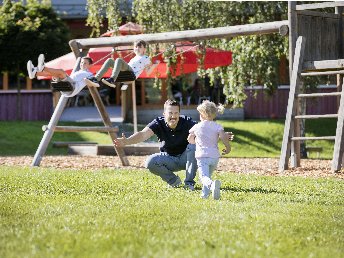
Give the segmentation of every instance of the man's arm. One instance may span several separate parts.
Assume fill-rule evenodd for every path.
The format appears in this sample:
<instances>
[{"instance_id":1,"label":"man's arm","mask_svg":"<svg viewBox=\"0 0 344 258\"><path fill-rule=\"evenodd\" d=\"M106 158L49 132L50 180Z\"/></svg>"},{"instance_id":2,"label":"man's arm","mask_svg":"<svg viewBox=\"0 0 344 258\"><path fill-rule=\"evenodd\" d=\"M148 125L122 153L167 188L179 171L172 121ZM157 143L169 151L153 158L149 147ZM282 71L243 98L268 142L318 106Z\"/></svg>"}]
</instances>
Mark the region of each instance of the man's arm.
<instances>
[{"instance_id":1,"label":"man's arm","mask_svg":"<svg viewBox=\"0 0 344 258\"><path fill-rule=\"evenodd\" d=\"M228 140L231 141L235 140L234 139L234 134L231 132L225 132L226 135Z\"/></svg>"},{"instance_id":2,"label":"man's arm","mask_svg":"<svg viewBox=\"0 0 344 258\"><path fill-rule=\"evenodd\" d=\"M121 138L118 138L113 141L115 146L120 147L127 145L129 145L139 143L144 141L148 139L152 136L154 135L154 133L149 127L145 127L144 129L139 132L135 133L129 137L127 139L123 133Z\"/></svg>"}]
</instances>

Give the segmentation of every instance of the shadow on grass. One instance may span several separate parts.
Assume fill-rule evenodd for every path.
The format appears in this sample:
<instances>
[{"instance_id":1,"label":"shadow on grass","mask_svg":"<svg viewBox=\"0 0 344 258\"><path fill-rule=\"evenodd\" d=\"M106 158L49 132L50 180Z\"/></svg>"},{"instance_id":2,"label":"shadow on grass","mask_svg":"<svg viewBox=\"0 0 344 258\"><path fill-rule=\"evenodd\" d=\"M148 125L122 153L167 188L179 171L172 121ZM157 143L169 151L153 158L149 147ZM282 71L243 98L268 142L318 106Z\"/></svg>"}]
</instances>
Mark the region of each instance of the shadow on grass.
<instances>
[{"instance_id":1,"label":"shadow on grass","mask_svg":"<svg viewBox=\"0 0 344 258\"><path fill-rule=\"evenodd\" d=\"M221 191L228 192L233 192L252 193L256 193L269 194L274 193L281 194L285 194L284 192L278 191L274 189L265 189L260 187L256 187L246 188L237 187L223 186L225 187L221 187ZM195 190L201 191L202 189L201 187L197 186L196 185Z\"/></svg>"},{"instance_id":2,"label":"shadow on grass","mask_svg":"<svg viewBox=\"0 0 344 258\"><path fill-rule=\"evenodd\" d=\"M281 134L281 141L276 144L276 141L273 139L266 138L250 132L245 130L241 130L228 128L225 128L225 131L229 132L230 131L234 133L235 137L234 141L238 144L241 145L248 145L253 146L259 149L263 150L267 152L271 152L271 148L275 149L277 151L281 150L280 149L280 145L282 141L283 137L283 131ZM245 140L244 137L248 138L248 140ZM264 147L267 146L269 147Z\"/></svg>"}]
</instances>

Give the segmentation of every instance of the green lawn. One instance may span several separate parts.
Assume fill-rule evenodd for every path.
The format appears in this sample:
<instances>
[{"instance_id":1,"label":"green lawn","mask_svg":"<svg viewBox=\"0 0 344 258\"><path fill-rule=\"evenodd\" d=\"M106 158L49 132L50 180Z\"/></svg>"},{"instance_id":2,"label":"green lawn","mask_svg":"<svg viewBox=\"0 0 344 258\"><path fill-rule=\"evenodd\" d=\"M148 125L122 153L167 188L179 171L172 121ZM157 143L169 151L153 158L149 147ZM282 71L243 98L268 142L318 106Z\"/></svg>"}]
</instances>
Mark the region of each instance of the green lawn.
<instances>
[{"instance_id":1,"label":"green lawn","mask_svg":"<svg viewBox=\"0 0 344 258\"><path fill-rule=\"evenodd\" d=\"M232 152L227 156L234 157L279 157L280 153L280 148L283 136L284 124L284 120L246 120L244 121L218 121L225 127L226 131L231 131L235 133L235 140L232 144ZM0 122L0 156L17 155L31 155L33 156L43 135L41 128L43 124L47 124L47 122ZM103 144L111 144L110 137L105 133L82 132L80 133L55 133L51 142L58 141L94 141ZM320 119L318 120L311 120L307 121L306 126L307 136L335 135L336 119ZM332 159L334 141L315 141L306 143L311 146L320 146L324 149L319 158ZM68 150L52 148L52 144L50 144L47 151L46 155L66 154ZM132 132L132 127L125 125L124 127L120 125L120 131ZM88 123L78 123L78 125L95 125ZM312 153L310 157L315 158L316 154ZM143 128L143 124L139 128Z\"/></svg>"},{"instance_id":2,"label":"green lawn","mask_svg":"<svg viewBox=\"0 0 344 258\"><path fill-rule=\"evenodd\" d=\"M117 170L81 171L28 168L0 167L0 257L180 257L343 257L344 249L344 198L344 185L342 180L332 179L309 179L293 177L271 177L225 173L216 173L214 177L222 181L222 195L219 201L200 199L200 184L195 192L169 188L158 178L144 170Z\"/></svg>"}]
</instances>

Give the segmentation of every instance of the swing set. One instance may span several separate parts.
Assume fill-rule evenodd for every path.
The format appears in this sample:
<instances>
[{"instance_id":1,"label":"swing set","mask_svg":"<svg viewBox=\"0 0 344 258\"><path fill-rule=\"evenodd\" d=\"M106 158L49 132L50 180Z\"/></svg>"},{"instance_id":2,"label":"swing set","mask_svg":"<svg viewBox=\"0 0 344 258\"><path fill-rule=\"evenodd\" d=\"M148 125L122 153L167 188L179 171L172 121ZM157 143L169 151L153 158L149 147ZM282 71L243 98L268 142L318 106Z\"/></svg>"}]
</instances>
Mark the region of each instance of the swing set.
<instances>
[{"instance_id":1,"label":"swing set","mask_svg":"<svg viewBox=\"0 0 344 258\"><path fill-rule=\"evenodd\" d=\"M288 2L288 20L262 23L204 29L150 34L119 36L104 38L92 38L71 40L69 44L77 60L73 72L78 71L81 57L86 56L90 48L127 46L140 39L150 44L159 43L167 43L185 41L196 41L215 38L226 38L238 36L278 33L283 36L289 35L289 55L290 65L289 70L291 77L291 87L288 105L288 109L283 140L279 168L280 172L288 168L288 160L292 156L292 167L300 166L299 162L300 152L299 146L300 140L310 140L306 137L299 137L300 129L297 125L300 119L321 117L299 115L294 112L298 107L295 97L303 98L305 94L298 94L300 78L305 71L331 69L330 74L335 73L338 77L338 92L336 96L341 96L339 110L335 117L338 118L336 136L327 138L335 141L335 148L334 152L332 170L337 172L342 166L344 143L343 135L344 125L344 90L342 90L343 76L339 70L344 67L343 47L343 11L344 3L336 2L330 2L298 5L294 2ZM97 130L107 131L113 141L117 136L118 128L113 128L97 89L87 86L103 121L105 127L99 128L79 128L56 127L67 101L67 97L61 96L49 123L45 128L45 132L32 162L32 166L39 166L39 165L54 132L58 130L66 131ZM132 86L132 98L134 126L137 126L135 80L124 81ZM114 146L116 152L124 166L128 166L129 162L122 148ZM329 7L335 8L336 14L325 14L308 10ZM308 62L303 62L305 39L299 36L307 37L306 55ZM311 27L320 31L312 31ZM123 78L130 79L123 74ZM117 82L121 81L118 76ZM318 24L313 24L314 20ZM321 75L321 71L316 73Z\"/></svg>"}]
</instances>

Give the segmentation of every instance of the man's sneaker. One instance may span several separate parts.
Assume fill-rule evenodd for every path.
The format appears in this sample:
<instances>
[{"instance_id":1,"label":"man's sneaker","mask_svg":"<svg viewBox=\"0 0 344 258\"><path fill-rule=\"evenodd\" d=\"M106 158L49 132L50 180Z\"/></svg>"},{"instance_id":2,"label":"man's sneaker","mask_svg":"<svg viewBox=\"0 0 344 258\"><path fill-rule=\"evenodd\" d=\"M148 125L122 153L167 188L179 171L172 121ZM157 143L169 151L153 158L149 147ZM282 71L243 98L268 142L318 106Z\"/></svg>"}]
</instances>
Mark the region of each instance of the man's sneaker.
<instances>
[{"instance_id":1,"label":"man's sneaker","mask_svg":"<svg viewBox=\"0 0 344 258\"><path fill-rule=\"evenodd\" d=\"M38 72L42 72L44 70L45 64L45 59L44 54L40 54L38 58L38 64L37 66Z\"/></svg>"},{"instance_id":2,"label":"man's sneaker","mask_svg":"<svg viewBox=\"0 0 344 258\"><path fill-rule=\"evenodd\" d=\"M114 79L111 77L109 78L100 80L104 83L104 84L110 87L111 87L115 88L116 86Z\"/></svg>"},{"instance_id":3,"label":"man's sneaker","mask_svg":"<svg viewBox=\"0 0 344 258\"><path fill-rule=\"evenodd\" d=\"M221 182L219 180L215 180L215 182L214 180L211 186L212 196L214 200L216 200L220 199L220 192Z\"/></svg>"},{"instance_id":4,"label":"man's sneaker","mask_svg":"<svg viewBox=\"0 0 344 258\"><path fill-rule=\"evenodd\" d=\"M184 189L192 191L196 191L195 190L194 186L189 184L185 184Z\"/></svg>"},{"instance_id":5,"label":"man's sneaker","mask_svg":"<svg viewBox=\"0 0 344 258\"><path fill-rule=\"evenodd\" d=\"M90 77L84 79L84 80L87 86L94 87L100 87L99 82L96 77L92 76Z\"/></svg>"},{"instance_id":6,"label":"man's sneaker","mask_svg":"<svg viewBox=\"0 0 344 258\"><path fill-rule=\"evenodd\" d=\"M176 180L174 183L169 185L169 187L175 188L179 188L182 184L181 180L178 176Z\"/></svg>"},{"instance_id":7,"label":"man's sneaker","mask_svg":"<svg viewBox=\"0 0 344 258\"><path fill-rule=\"evenodd\" d=\"M28 74L30 79L34 79L36 77L37 69L38 68L34 67L31 60L30 59L27 63L27 68Z\"/></svg>"}]
</instances>

